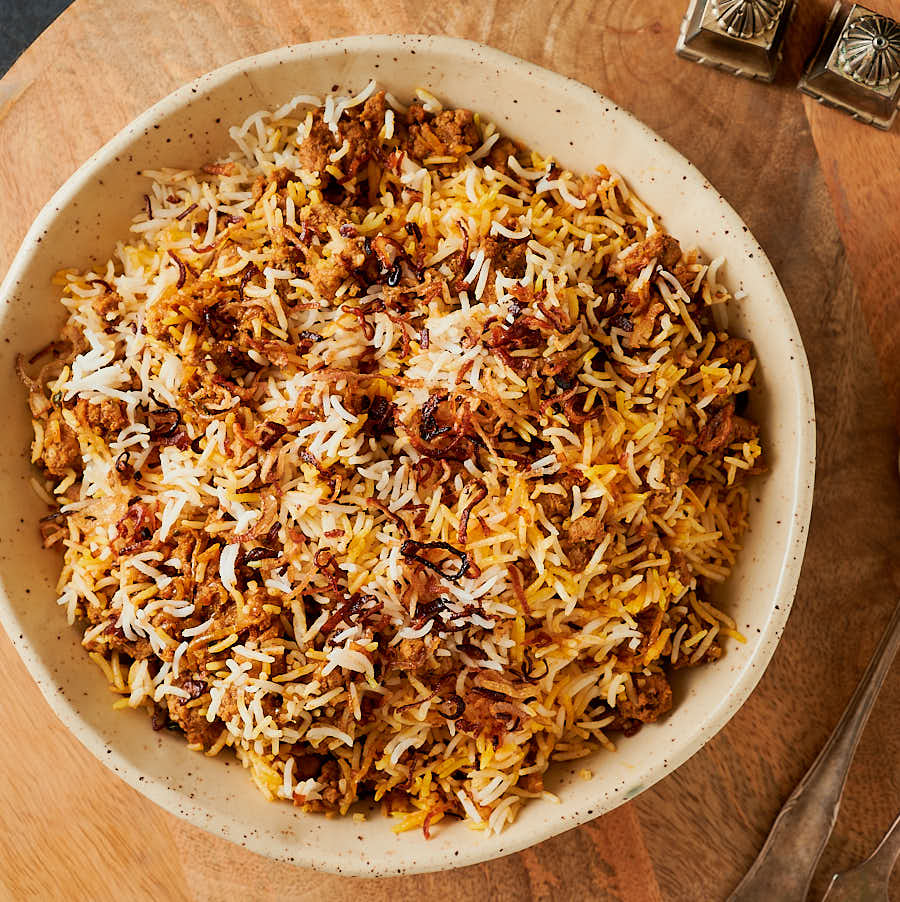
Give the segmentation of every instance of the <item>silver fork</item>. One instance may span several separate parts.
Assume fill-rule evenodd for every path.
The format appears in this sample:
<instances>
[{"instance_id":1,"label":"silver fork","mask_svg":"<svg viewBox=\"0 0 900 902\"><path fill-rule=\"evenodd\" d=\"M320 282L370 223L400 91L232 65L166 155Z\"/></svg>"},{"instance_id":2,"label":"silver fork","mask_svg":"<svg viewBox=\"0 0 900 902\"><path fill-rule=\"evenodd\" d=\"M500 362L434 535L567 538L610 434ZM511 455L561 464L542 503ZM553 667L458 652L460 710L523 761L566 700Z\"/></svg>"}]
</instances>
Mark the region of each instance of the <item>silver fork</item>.
<instances>
[{"instance_id":1,"label":"silver fork","mask_svg":"<svg viewBox=\"0 0 900 902\"><path fill-rule=\"evenodd\" d=\"M853 869L834 875L822 902L882 902L890 902L888 892L889 877L900 854L900 816L899 814L879 845L869 858Z\"/></svg>"},{"instance_id":2,"label":"silver fork","mask_svg":"<svg viewBox=\"0 0 900 902\"><path fill-rule=\"evenodd\" d=\"M877 648L840 721L815 761L782 808L757 859L727 902L804 902L814 871L834 826L846 777L858 742L875 700L900 645L900 604L898 602Z\"/></svg>"}]
</instances>

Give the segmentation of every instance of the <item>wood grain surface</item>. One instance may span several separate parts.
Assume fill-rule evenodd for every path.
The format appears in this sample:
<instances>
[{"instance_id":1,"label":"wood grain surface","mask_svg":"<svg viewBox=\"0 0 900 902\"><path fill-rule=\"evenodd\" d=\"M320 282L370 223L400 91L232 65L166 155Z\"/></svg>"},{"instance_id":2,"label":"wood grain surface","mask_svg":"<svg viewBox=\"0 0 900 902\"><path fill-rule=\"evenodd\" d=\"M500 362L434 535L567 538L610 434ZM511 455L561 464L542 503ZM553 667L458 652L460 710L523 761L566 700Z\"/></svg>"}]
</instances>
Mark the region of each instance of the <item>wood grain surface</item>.
<instances>
[{"instance_id":1,"label":"wood grain surface","mask_svg":"<svg viewBox=\"0 0 900 902\"><path fill-rule=\"evenodd\" d=\"M329 876L270 862L176 820L120 782L71 738L46 706L5 637L0 634L0 685L0 719L6 731L0 754L0 892L8 899L167 899L204 902L229 898L353 900L363 893L373 902L404 896L423 902L452 898L596 900L723 900L757 853L774 815L825 740L863 670L900 588L900 488L896 470L900 391L900 144L896 128L885 135L801 97L793 88L822 28L832 0L801 2L775 85L749 83L676 59L673 50L686 0L541 0L298 2L287 0L77 0L0 82L0 271L5 270L35 213L76 166L139 112L185 81L228 61L282 45L350 34L394 31L444 33L480 40L571 76L607 94L653 127L699 167L739 211L770 256L793 306L810 360L817 402L819 463L809 545L795 607L776 655L756 692L721 733L679 770L629 804L596 821L512 857L451 873L370 882ZM900 668L894 666L857 753L840 817L809 898L819 899L830 875L868 855L900 807ZM900 17L900 0L872 0L883 11Z\"/></svg>"}]
</instances>

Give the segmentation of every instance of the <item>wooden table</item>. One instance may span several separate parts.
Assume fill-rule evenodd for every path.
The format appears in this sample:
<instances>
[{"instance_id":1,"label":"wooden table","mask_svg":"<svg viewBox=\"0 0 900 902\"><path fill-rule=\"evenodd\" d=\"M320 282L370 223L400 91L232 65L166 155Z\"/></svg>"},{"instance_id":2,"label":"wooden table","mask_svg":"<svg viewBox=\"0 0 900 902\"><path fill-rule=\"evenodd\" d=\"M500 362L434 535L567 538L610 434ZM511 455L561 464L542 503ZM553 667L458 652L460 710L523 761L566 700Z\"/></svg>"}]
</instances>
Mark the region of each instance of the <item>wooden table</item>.
<instances>
[{"instance_id":1,"label":"wooden table","mask_svg":"<svg viewBox=\"0 0 900 902\"><path fill-rule=\"evenodd\" d=\"M38 208L79 163L148 105L196 75L237 58L285 44L356 33L396 31L446 33L483 41L586 82L632 111L689 157L738 209L768 252L792 302L811 362L818 409L819 463L809 546L795 606L782 642L756 693L720 734L678 771L628 805L592 823L517 855L453 873L369 882L323 875L269 862L174 819L119 781L71 738L46 706L5 637L0 636L0 686L0 719L7 735L0 748L0 887L10 899L227 899L325 899L454 898L596 900L722 900L752 860L778 808L821 747L865 666L900 588L900 491L896 470L900 391L900 152L897 129L885 135L801 97L793 88L823 25L831 0L801 2L776 85L765 87L677 60L673 51L685 0L523 0L338 2L139 0L77 0L0 81L0 270L6 267ZM900 669L896 666L875 709L854 763L837 828L826 850L810 898L819 898L830 874L867 856L900 807ZM900 17L900 0L872 0L880 9Z\"/></svg>"}]
</instances>

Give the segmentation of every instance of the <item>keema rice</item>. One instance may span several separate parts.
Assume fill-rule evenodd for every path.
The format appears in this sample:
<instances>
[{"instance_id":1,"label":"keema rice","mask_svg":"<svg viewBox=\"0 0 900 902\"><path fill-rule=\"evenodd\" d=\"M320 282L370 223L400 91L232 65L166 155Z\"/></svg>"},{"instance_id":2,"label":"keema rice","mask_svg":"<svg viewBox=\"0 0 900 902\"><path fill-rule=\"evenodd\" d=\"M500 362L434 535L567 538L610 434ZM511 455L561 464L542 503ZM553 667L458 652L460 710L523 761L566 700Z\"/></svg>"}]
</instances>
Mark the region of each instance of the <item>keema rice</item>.
<instances>
[{"instance_id":1,"label":"keema rice","mask_svg":"<svg viewBox=\"0 0 900 902\"><path fill-rule=\"evenodd\" d=\"M271 114L261 110L230 132L237 149L199 171L151 170L146 201L104 268L64 270L56 277L67 319L59 340L20 366L34 420L33 460L42 472L35 489L54 506L40 525L45 545L63 549L58 599L122 706L147 709L155 729L170 725L197 751L236 753L264 795L313 811L346 813L358 799L376 799L396 819L394 829L431 831L448 814L488 832L501 831L529 799L546 796L542 777L552 762L584 757L666 714L673 703L669 672L719 659L724 638L743 641L733 620L708 601L733 567L747 519L749 478L761 469L758 430L742 413L757 367L751 344L726 332L721 264L681 248L618 175L603 166L583 177L501 135L493 124L422 91L408 108L388 97L372 82L353 97L297 95Z\"/></svg>"}]
</instances>

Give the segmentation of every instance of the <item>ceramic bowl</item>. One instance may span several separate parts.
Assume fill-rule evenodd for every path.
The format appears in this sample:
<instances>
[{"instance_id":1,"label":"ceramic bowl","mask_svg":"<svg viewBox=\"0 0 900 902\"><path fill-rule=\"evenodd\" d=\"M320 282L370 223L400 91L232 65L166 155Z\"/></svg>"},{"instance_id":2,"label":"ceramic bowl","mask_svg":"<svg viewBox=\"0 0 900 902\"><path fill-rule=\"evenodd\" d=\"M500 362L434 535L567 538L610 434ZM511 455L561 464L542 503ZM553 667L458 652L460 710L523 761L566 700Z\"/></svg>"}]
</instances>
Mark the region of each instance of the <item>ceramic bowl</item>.
<instances>
[{"instance_id":1,"label":"ceramic bowl","mask_svg":"<svg viewBox=\"0 0 900 902\"><path fill-rule=\"evenodd\" d=\"M725 725L755 687L782 633L798 579L810 511L814 465L813 400L807 362L791 309L767 257L736 213L690 163L641 123L590 88L498 51L464 40L421 36L367 36L289 47L227 65L174 92L135 120L89 160L60 189L34 222L0 289L0 378L6 403L7 440L0 445L0 619L51 707L74 735L108 767L151 800L196 825L265 855L332 872L363 875L421 872L471 864L522 849L600 815L632 798L680 765ZM602 161L620 171L684 246L696 245L711 257L726 255L728 287L748 296L730 312L734 332L753 339L760 359L761 385L753 415L761 422L770 471L754 483L752 525L738 567L717 601L735 617L748 642L732 643L718 664L677 675L676 706L669 716L619 744L619 750L554 768L547 781L561 802L531 801L505 832L492 837L446 821L429 842L417 831L397 836L379 814L363 822L302 814L291 806L266 802L234 759L208 758L188 750L179 735L152 732L144 713L114 712L104 678L81 649L79 631L68 627L55 601L58 556L40 549L35 520L47 511L29 486L29 422L23 390L14 374L14 354L34 350L56 335L62 317L50 276L61 267L105 260L143 201L142 168L199 166L230 148L227 128L260 108L273 109L296 93L358 90L373 76L401 99L423 85L449 104L478 109L516 139L557 157L566 167L586 172ZM587 781L578 774L586 767L596 775Z\"/></svg>"}]
</instances>

